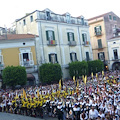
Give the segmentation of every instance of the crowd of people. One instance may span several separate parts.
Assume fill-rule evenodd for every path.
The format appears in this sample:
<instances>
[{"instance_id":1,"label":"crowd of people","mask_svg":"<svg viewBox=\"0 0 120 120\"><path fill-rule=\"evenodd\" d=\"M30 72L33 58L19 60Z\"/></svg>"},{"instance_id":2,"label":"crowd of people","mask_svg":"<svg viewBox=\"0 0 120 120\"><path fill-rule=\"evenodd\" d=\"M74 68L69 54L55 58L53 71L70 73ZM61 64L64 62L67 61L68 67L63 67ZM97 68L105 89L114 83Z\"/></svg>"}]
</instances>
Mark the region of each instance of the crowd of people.
<instances>
[{"instance_id":1,"label":"crowd of people","mask_svg":"<svg viewBox=\"0 0 120 120\"><path fill-rule=\"evenodd\" d=\"M70 80L64 81L60 82L62 83L43 86L28 87L16 90L9 90L9 89L2 92L0 92L0 112L7 112L11 113L24 115L43 118L46 114L50 117L56 117L60 120L67 120L65 119L72 120L119 120L120 114L120 88L119 79L120 71L115 70L117 71L108 71L104 73L98 73L94 75L87 77L87 81L85 82L84 78L82 77L76 80Z\"/></svg>"}]
</instances>

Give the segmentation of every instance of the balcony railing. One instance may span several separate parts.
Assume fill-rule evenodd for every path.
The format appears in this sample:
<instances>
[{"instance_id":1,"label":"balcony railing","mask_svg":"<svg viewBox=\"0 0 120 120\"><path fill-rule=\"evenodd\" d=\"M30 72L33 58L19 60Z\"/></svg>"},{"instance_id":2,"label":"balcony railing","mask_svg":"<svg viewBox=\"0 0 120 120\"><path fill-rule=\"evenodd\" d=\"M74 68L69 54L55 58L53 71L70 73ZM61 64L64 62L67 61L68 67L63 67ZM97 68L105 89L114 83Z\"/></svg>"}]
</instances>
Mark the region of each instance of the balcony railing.
<instances>
[{"instance_id":1,"label":"balcony railing","mask_svg":"<svg viewBox=\"0 0 120 120\"><path fill-rule=\"evenodd\" d=\"M76 41L69 41L68 45L71 46L76 46Z\"/></svg>"},{"instance_id":2,"label":"balcony railing","mask_svg":"<svg viewBox=\"0 0 120 120\"><path fill-rule=\"evenodd\" d=\"M47 45L50 46L56 46L57 44L55 40L51 40L49 41L48 41Z\"/></svg>"},{"instance_id":3,"label":"balcony railing","mask_svg":"<svg viewBox=\"0 0 120 120\"><path fill-rule=\"evenodd\" d=\"M32 67L34 65L34 61L32 60L28 61L20 61L20 65L26 67Z\"/></svg>"},{"instance_id":4,"label":"balcony railing","mask_svg":"<svg viewBox=\"0 0 120 120\"><path fill-rule=\"evenodd\" d=\"M82 44L85 46L89 46L90 44L90 42L88 41L86 41Z\"/></svg>"},{"instance_id":5,"label":"balcony railing","mask_svg":"<svg viewBox=\"0 0 120 120\"><path fill-rule=\"evenodd\" d=\"M4 64L0 64L0 70L3 70L4 68Z\"/></svg>"},{"instance_id":6,"label":"balcony railing","mask_svg":"<svg viewBox=\"0 0 120 120\"><path fill-rule=\"evenodd\" d=\"M115 61L119 61L120 59L120 57L116 56L117 57L112 57L112 60Z\"/></svg>"},{"instance_id":7,"label":"balcony railing","mask_svg":"<svg viewBox=\"0 0 120 120\"><path fill-rule=\"evenodd\" d=\"M102 32L100 30L99 32L95 32L95 35L98 36L102 35Z\"/></svg>"}]
</instances>

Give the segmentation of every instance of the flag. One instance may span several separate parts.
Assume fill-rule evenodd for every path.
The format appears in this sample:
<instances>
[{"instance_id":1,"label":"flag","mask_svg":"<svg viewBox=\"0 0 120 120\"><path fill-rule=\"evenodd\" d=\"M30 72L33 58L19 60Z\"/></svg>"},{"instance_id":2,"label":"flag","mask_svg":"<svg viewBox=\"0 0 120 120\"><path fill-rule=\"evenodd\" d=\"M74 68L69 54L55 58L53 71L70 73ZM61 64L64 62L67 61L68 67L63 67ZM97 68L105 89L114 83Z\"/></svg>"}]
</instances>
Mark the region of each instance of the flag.
<instances>
[{"instance_id":1,"label":"flag","mask_svg":"<svg viewBox=\"0 0 120 120\"><path fill-rule=\"evenodd\" d=\"M61 90L61 80L59 80L59 90Z\"/></svg>"},{"instance_id":2,"label":"flag","mask_svg":"<svg viewBox=\"0 0 120 120\"><path fill-rule=\"evenodd\" d=\"M37 96L39 99L40 94L39 96L39 88L37 91Z\"/></svg>"},{"instance_id":3,"label":"flag","mask_svg":"<svg viewBox=\"0 0 120 120\"><path fill-rule=\"evenodd\" d=\"M87 75L85 75L84 82L85 86L86 85L87 77Z\"/></svg>"},{"instance_id":4,"label":"flag","mask_svg":"<svg viewBox=\"0 0 120 120\"><path fill-rule=\"evenodd\" d=\"M84 82L84 75L82 75L82 78Z\"/></svg>"},{"instance_id":5,"label":"flag","mask_svg":"<svg viewBox=\"0 0 120 120\"><path fill-rule=\"evenodd\" d=\"M93 78L93 71L91 74L92 80Z\"/></svg>"},{"instance_id":6,"label":"flag","mask_svg":"<svg viewBox=\"0 0 120 120\"><path fill-rule=\"evenodd\" d=\"M23 98L27 99L26 98L26 93L24 89L23 90Z\"/></svg>"},{"instance_id":7,"label":"flag","mask_svg":"<svg viewBox=\"0 0 120 120\"><path fill-rule=\"evenodd\" d=\"M98 74L96 72L96 78L98 78Z\"/></svg>"},{"instance_id":8,"label":"flag","mask_svg":"<svg viewBox=\"0 0 120 120\"><path fill-rule=\"evenodd\" d=\"M79 80L77 80L77 87L79 87Z\"/></svg>"},{"instance_id":9,"label":"flag","mask_svg":"<svg viewBox=\"0 0 120 120\"><path fill-rule=\"evenodd\" d=\"M104 71L102 71L102 76L104 76Z\"/></svg>"},{"instance_id":10,"label":"flag","mask_svg":"<svg viewBox=\"0 0 120 120\"><path fill-rule=\"evenodd\" d=\"M76 83L75 76L73 76L73 79L75 85Z\"/></svg>"}]
</instances>

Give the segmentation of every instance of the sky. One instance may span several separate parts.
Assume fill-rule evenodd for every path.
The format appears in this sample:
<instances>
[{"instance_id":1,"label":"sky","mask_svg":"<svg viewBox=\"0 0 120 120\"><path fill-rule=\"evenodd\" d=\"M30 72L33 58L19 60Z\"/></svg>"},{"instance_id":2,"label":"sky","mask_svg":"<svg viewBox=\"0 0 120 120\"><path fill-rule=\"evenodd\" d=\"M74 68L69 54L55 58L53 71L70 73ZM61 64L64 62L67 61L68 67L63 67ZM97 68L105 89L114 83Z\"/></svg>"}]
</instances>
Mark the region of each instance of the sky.
<instances>
[{"instance_id":1,"label":"sky","mask_svg":"<svg viewBox=\"0 0 120 120\"><path fill-rule=\"evenodd\" d=\"M67 12L71 14L71 16L76 17L82 15L87 19L103 14L108 12L113 11L116 15L120 16L120 0L1 0L0 5L0 27L7 27L7 28L11 27L13 22L17 19L21 18L21 17L25 16L26 13L30 13L36 10L40 10L41 11L47 8L48 8L55 13L59 14L63 14Z\"/></svg>"}]
</instances>

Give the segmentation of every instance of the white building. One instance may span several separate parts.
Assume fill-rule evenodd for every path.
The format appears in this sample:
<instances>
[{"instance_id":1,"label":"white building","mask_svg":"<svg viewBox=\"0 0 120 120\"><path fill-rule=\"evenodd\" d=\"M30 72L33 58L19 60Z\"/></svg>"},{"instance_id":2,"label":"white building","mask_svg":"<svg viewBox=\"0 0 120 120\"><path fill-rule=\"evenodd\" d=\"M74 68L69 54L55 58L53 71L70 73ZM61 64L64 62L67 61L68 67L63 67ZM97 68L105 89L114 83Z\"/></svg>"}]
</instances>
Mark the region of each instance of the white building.
<instances>
[{"instance_id":1,"label":"white building","mask_svg":"<svg viewBox=\"0 0 120 120\"><path fill-rule=\"evenodd\" d=\"M120 70L120 36L116 36L112 38L107 41L108 45L109 59L109 69L112 70L117 70L115 69Z\"/></svg>"},{"instance_id":2,"label":"white building","mask_svg":"<svg viewBox=\"0 0 120 120\"><path fill-rule=\"evenodd\" d=\"M57 14L48 9L44 9L46 10L40 11L37 10L17 20L16 21L16 33L19 34L28 34L26 33L34 34L39 36L39 40L36 41L36 46L37 62L40 66L42 63L46 63L50 62L54 63L58 63L61 65L63 73L63 78L65 78L69 77L69 73L68 64L73 61L80 61L84 60L88 61L89 60L93 60L92 50L90 42L89 28L87 20L85 20L83 16L77 17L73 17L68 13L62 14L64 15Z\"/></svg>"}]
</instances>

